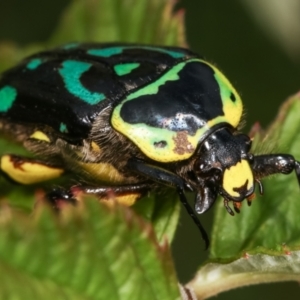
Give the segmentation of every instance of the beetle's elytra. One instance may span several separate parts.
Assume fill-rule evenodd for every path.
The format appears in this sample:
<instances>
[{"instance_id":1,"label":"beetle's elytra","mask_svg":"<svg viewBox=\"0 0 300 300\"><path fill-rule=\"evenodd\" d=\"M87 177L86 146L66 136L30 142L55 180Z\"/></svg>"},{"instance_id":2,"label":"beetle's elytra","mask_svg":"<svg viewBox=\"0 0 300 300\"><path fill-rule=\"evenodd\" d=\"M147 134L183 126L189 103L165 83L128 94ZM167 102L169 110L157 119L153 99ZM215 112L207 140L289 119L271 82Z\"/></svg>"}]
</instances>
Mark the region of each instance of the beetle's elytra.
<instances>
[{"instance_id":1,"label":"beetle's elytra","mask_svg":"<svg viewBox=\"0 0 300 300\"><path fill-rule=\"evenodd\" d=\"M208 210L220 194L224 198L225 206L229 213L234 214L227 202L232 201L234 208L238 210L240 202L251 197L257 183L262 193L261 178L276 173L288 174L295 170L299 182L300 178L300 164L289 154L252 155L251 150L251 139L238 131L238 127L242 117L243 105L240 96L224 75L215 67L191 51L182 48L126 44L80 44L74 43L28 57L15 67L4 72L0 80L0 124L1 132L12 137L36 155L36 160L9 154L1 156L1 172L17 183L30 184L62 176L66 171L81 181L80 190L104 197L111 190L119 201L131 204L144 192L158 185L168 185L177 188L181 200L200 229L208 247L208 236L186 201L184 190L192 190L195 194L195 211L200 214ZM49 192L49 198L73 198L72 189Z\"/></svg>"}]
</instances>

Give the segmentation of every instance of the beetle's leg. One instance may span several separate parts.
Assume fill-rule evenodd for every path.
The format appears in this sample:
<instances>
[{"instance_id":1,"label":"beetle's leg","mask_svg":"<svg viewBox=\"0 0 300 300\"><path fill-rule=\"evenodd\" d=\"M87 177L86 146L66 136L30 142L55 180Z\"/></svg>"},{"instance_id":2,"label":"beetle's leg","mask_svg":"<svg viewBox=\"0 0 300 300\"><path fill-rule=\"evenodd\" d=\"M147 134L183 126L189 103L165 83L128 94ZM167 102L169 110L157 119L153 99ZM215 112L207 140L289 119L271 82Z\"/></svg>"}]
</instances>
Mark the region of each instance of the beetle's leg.
<instances>
[{"instance_id":1,"label":"beetle's leg","mask_svg":"<svg viewBox=\"0 0 300 300\"><path fill-rule=\"evenodd\" d=\"M252 167L255 174L258 178L261 178L269 175L278 173L285 174L290 174L294 169L300 186L300 162L296 161L292 155L286 154L270 154L268 155L264 155L254 156L253 161Z\"/></svg>"},{"instance_id":2,"label":"beetle's leg","mask_svg":"<svg viewBox=\"0 0 300 300\"><path fill-rule=\"evenodd\" d=\"M187 186L184 180L179 176L171 172L159 167L148 164L140 160L135 159L131 159L128 163L127 166L132 170L147 177L156 182L173 187L179 188L183 190L187 187Z\"/></svg>"},{"instance_id":3,"label":"beetle's leg","mask_svg":"<svg viewBox=\"0 0 300 300\"><path fill-rule=\"evenodd\" d=\"M77 191L86 193L87 194L91 194L99 196L105 196L109 193L112 192L116 194L116 195L120 194L133 193L140 193L143 191L149 190L149 189L154 186L148 183L140 183L138 184L127 185L119 186L110 186L104 187L106 186L98 187L94 187L76 186L72 189L74 190L75 187L75 193L77 189Z\"/></svg>"},{"instance_id":4,"label":"beetle's leg","mask_svg":"<svg viewBox=\"0 0 300 300\"><path fill-rule=\"evenodd\" d=\"M13 181L20 184L32 184L45 181L56 178L60 177L64 173L64 169L39 160L24 157L11 154L7 154L0 157L0 170L4 176Z\"/></svg>"},{"instance_id":5,"label":"beetle's leg","mask_svg":"<svg viewBox=\"0 0 300 300\"><path fill-rule=\"evenodd\" d=\"M209 245L209 241L208 236L204 228L192 209L187 200L184 193L184 188L189 187L182 178L171 172L163 169L143 162L143 161L133 159L129 161L128 166L130 168L136 172L145 176L146 176L152 180L169 186L176 187L180 198L180 200L190 216L200 231L202 238L205 243L205 248L207 249Z\"/></svg>"},{"instance_id":6,"label":"beetle's leg","mask_svg":"<svg viewBox=\"0 0 300 300\"><path fill-rule=\"evenodd\" d=\"M137 199L141 197L144 192L149 190L153 185L146 183L141 183L139 184L128 185L120 186L103 186L99 187L85 186L74 186L69 189L61 188L56 188L51 191L47 194L46 198L50 204L55 210L59 211L63 204L68 203L76 205L77 201L78 194L82 193L90 195L94 195L104 200L107 199L114 199L118 202L123 204L127 206L133 205Z\"/></svg>"}]
</instances>

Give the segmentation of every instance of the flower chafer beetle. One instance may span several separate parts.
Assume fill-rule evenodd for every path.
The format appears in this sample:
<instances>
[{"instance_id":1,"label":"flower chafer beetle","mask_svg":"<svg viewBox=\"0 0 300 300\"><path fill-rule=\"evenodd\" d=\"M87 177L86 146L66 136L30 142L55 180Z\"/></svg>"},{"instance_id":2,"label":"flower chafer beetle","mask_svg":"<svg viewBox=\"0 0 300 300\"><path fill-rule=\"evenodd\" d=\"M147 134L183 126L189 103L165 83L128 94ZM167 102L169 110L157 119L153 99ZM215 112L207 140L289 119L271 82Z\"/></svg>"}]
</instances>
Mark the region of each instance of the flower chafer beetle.
<instances>
[{"instance_id":1,"label":"flower chafer beetle","mask_svg":"<svg viewBox=\"0 0 300 300\"><path fill-rule=\"evenodd\" d=\"M198 226L207 247L209 242L206 232L186 201L184 191L189 190L195 193L195 211L200 214L208 210L214 203L218 195L222 195L227 212L234 214L228 204L231 200L236 210L244 199L250 199L257 183L262 194L261 178L275 173L290 174L294 169L300 182L300 164L289 154L252 155L251 150L251 139L237 130L244 110L240 96L228 80L217 68L189 50L173 47L162 47L128 44L82 44L72 43L50 51L45 51L29 57L15 67L5 72L0 79L0 126L2 134L12 137L36 155L35 159L6 154L1 157L1 172L14 181L23 184L30 184L59 177L68 171L82 183L75 188L84 192L104 197L113 192L118 201L132 204L143 192L162 184L176 188L182 202ZM64 190L56 189L47 195L54 201L58 199L74 199L74 188Z\"/></svg>"}]
</instances>

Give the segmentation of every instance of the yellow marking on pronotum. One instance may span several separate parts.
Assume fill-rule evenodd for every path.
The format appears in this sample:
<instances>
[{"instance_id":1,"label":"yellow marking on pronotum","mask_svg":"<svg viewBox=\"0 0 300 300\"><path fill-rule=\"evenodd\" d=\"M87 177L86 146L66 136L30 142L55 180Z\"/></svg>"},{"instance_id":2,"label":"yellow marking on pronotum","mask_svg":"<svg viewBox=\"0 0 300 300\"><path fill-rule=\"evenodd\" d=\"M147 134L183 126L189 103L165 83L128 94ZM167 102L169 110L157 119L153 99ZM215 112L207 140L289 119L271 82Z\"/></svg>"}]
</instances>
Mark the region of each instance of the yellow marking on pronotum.
<instances>
[{"instance_id":1,"label":"yellow marking on pronotum","mask_svg":"<svg viewBox=\"0 0 300 300\"><path fill-rule=\"evenodd\" d=\"M62 175L64 171L63 169L47 166L41 163L28 161L20 162L16 164L10 155L3 155L0 160L1 166L1 170L6 174L12 179L17 182L21 184L27 185L28 184L32 184L45 181L56 178Z\"/></svg>"},{"instance_id":2,"label":"yellow marking on pronotum","mask_svg":"<svg viewBox=\"0 0 300 300\"><path fill-rule=\"evenodd\" d=\"M49 143L50 143L50 139L49 138L46 134L41 131L36 131L29 137L32 138L39 140L45 141Z\"/></svg>"},{"instance_id":3,"label":"yellow marking on pronotum","mask_svg":"<svg viewBox=\"0 0 300 300\"><path fill-rule=\"evenodd\" d=\"M228 123L235 127L239 124L242 115L243 107L240 97L234 88L228 80L217 68L203 60L199 59L190 59L179 63L165 73L153 83L142 88L131 94L120 103L116 107L113 112L111 120L113 127L119 132L123 134L138 146L141 151L149 158L163 163L180 161L190 158L194 153L203 135L212 127L220 123ZM133 124L125 123L120 114L123 104L144 95L153 94L158 93L160 87L169 81L178 81L180 72L188 63L205 63L214 70L216 80L220 87L220 93L224 115L214 117L212 120L207 120L206 124L198 128L194 135L187 134L185 143L188 147L182 149L186 151L175 151L179 148L175 143L177 133L166 128L156 128L143 123ZM156 144L162 141L166 142L164 147L156 147ZM234 102L230 98L232 91L236 98Z\"/></svg>"},{"instance_id":4,"label":"yellow marking on pronotum","mask_svg":"<svg viewBox=\"0 0 300 300\"><path fill-rule=\"evenodd\" d=\"M251 189L254 183L253 174L251 169L247 160L242 159L241 162L239 162L235 165L225 170L223 177L223 186L224 190L231 196L234 197L238 197L241 195L236 191L234 191L234 188L238 188L244 185L247 180L248 180L247 186L247 190Z\"/></svg>"},{"instance_id":5,"label":"yellow marking on pronotum","mask_svg":"<svg viewBox=\"0 0 300 300\"><path fill-rule=\"evenodd\" d=\"M216 124L223 122L230 123L233 127L237 127L239 125L243 112L243 104L240 96L230 82L222 72L211 64L203 60L200 60L205 64L209 65L213 69L215 73L214 75L220 87L220 94L222 101L222 108L224 112L224 116L219 116L214 119L209 121L211 127ZM231 91L235 96L235 101L231 101L230 97Z\"/></svg>"}]
</instances>

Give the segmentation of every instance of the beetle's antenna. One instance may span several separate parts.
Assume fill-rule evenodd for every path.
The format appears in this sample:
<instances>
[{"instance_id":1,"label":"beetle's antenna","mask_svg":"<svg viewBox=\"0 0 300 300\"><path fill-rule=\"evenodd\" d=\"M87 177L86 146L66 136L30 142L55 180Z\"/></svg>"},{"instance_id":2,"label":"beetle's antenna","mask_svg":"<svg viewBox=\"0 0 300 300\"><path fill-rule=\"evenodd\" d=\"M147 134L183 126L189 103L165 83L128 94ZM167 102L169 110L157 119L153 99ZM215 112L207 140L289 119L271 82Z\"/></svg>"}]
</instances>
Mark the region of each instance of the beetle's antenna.
<instances>
[{"instance_id":1,"label":"beetle's antenna","mask_svg":"<svg viewBox=\"0 0 300 300\"><path fill-rule=\"evenodd\" d=\"M193 210L188 202L182 189L181 188L177 188L180 199L181 202L196 225L200 231L201 235L202 238L205 244L205 250L208 249L210 243L209 240L208 236L205 229L202 225L200 221L195 214Z\"/></svg>"}]
</instances>

